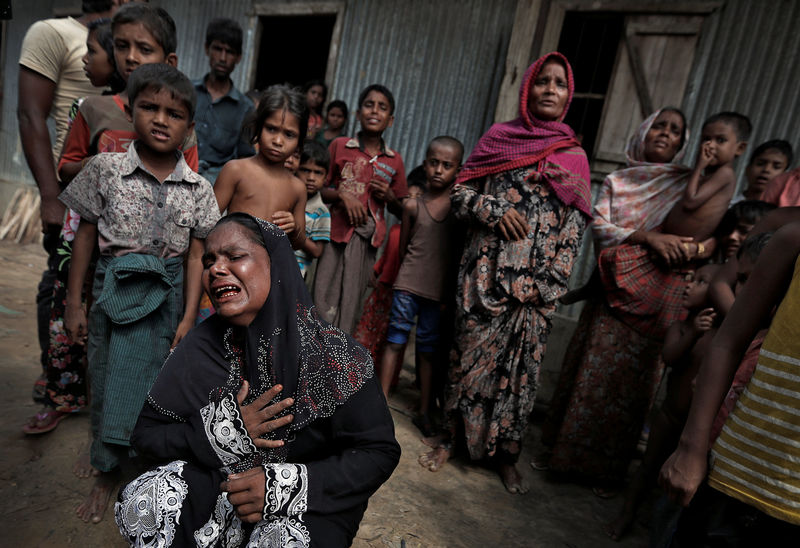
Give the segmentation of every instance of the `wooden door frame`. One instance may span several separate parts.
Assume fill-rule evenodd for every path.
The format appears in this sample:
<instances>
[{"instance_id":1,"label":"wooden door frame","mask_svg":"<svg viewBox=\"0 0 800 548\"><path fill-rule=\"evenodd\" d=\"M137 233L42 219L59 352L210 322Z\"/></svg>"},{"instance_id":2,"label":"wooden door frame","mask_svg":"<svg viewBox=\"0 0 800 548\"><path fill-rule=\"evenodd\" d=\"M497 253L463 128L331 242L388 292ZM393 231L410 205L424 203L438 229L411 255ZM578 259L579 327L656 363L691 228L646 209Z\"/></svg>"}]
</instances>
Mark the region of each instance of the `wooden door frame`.
<instances>
[{"instance_id":1,"label":"wooden door frame","mask_svg":"<svg viewBox=\"0 0 800 548\"><path fill-rule=\"evenodd\" d=\"M336 15L331 38L325 76L325 82L333 82L340 48L345 4L345 0L311 0L288 3L278 3L268 0L254 0L250 27L254 32L253 55L251 56L247 70L248 88L254 88L257 68L257 53L260 49L262 33L261 17L291 16Z\"/></svg>"}]
</instances>

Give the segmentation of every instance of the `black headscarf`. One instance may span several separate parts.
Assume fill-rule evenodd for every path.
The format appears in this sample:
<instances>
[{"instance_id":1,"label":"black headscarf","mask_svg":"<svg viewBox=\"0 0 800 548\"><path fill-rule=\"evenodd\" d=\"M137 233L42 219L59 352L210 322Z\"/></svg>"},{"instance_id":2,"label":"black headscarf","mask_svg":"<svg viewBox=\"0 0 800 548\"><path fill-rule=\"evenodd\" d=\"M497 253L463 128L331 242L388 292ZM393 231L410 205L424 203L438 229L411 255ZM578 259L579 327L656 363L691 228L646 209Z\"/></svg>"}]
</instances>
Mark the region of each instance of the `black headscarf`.
<instances>
[{"instance_id":1,"label":"black headscarf","mask_svg":"<svg viewBox=\"0 0 800 548\"><path fill-rule=\"evenodd\" d=\"M238 212L217 224L239 220L238 224L248 230L247 221L256 222L270 259L271 288L266 301L251 324L245 328L233 327L215 314L191 331L169 356L147 400L157 411L182 421L212 401L217 401L231 394L236 395L244 379L250 383L250 391L243 404L249 403L274 385L281 384L284 390L272 402L292 397L296 403L285 412L294 415L292 423L265 436L269 439L287 439L292 431L299 430L317 419L328 417L362 387L367 379L374 375L373 364L368 352L348 335L319 318L313 305L287 237L276 225ZM261 455L265 462L285 461L285 446Z\"/></svg>"}]
</instances>

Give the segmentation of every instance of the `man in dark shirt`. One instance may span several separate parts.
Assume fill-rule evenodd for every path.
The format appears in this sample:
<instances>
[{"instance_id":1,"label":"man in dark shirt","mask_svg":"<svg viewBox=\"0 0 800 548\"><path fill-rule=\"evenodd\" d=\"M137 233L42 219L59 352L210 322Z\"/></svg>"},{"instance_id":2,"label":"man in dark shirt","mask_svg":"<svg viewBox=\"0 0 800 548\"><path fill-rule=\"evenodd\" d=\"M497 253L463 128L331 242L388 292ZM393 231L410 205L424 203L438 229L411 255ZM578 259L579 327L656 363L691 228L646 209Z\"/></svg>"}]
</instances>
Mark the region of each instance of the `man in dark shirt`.
<instances>
[{"instance_id":1,"label":"man in dark shirt","mask_svg":"<svg viewBox=\"0 0 800 548\"><path fill-rule=\"evenodd\" d=\"M254 154L254 150L243 133L242 128L253 112L254 106L251 100L235 88L230 76L241 58L242 40L242 30L239 24L231 19L215 18L208 25L206 34L205 49L209 59L210 71L201 79L194 82L198 100L195 118L196 124L195 129L198 141L200 173L213 184L223 165L229 160Z\"/></svg>"}]
</instances>

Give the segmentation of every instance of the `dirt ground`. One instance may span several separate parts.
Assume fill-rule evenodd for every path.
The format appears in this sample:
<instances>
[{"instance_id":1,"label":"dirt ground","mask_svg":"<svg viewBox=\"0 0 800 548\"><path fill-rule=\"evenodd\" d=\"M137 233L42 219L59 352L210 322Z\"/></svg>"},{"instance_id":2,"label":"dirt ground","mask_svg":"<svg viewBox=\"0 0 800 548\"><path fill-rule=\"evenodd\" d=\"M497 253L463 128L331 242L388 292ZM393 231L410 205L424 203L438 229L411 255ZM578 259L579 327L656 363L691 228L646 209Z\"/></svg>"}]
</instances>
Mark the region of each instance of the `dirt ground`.
<instances>
[{"instance_id":1,"label":"dirt ground","mask_svg":"<svg viewBox=\"0 0 800 548\"><path fill-rule=\"evenodd\" d=\"M353 546L358 547L481 547L495 545L506 547L630 547L647 545L647 530L637 522L632 533L620 543L611 542L602 531L601 524L613 517L622 497L604 501L594 496L589 487L556 481L544 474L535 472L526 464L537 451L538 431L534 423L529 433L527 447L521 459L521 470L531 483L531 492L523 496L508 494L495 472L455 458L437 473L426 472L417 463L417 456L426 450L409 418L417 394L410 388L411 373L404 370L399 388L390 403L403 453L400 464L390 480L373 496ZM45 260L40 246L21 246L0 240L0 263L4 275L0 279L0 417L0 486L0 545L12 547L125 547L109 512L99 525L84 524L75 517L75 509L90 488L90 480L75 478L70 469L88 436L89 415L85 412L64 420L54 432L36 437L23 435L20 427L38 409L29 396L38 371L34 295Z\"/></svg>"}]
</instances>

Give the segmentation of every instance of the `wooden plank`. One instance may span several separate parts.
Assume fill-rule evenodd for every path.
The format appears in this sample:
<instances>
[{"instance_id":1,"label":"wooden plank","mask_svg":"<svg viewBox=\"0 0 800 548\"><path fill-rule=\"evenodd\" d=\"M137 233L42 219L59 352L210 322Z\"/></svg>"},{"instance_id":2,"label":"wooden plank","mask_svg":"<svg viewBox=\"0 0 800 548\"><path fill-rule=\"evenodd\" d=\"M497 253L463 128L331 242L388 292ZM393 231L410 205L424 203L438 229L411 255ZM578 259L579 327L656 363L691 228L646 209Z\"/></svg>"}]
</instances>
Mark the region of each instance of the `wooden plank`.
<instances>
[{"instance_id":1,"label":"wooden plank","mask_svg":"<svg viewBox=\"0 0 800 548\"><path fill-rule=\"evenodd\" d=\"M518 112L519 84L531 60L531 49L536 28L541 12L542 0L518 0L515 13L514 22L509 42L504 71L496 105L494 117L495 122L502 122L516 117Z\"/></svg>"},{"instance_id":2,"label":"wooden plank","mask_svg":"<svg viewBox=\"0 0 800 548\"><path fill-rule=\"evenodd\" d=\"M631 72L636 91L640 109L643 118L653 111L653 105L648 84L645 77L644 68L639 50L634 42L635 34L626 28L625 35L625 43L631 67Z\"/></svg>"}]
</instances>

